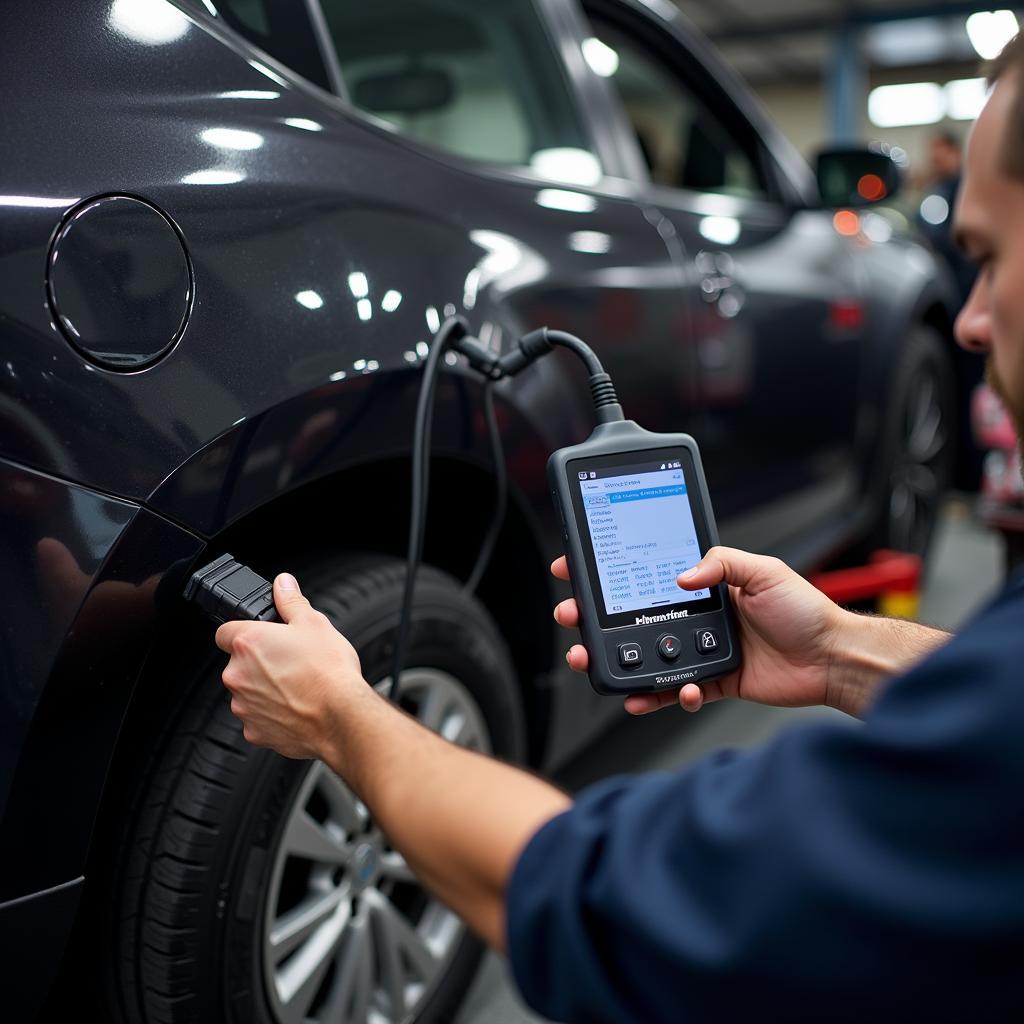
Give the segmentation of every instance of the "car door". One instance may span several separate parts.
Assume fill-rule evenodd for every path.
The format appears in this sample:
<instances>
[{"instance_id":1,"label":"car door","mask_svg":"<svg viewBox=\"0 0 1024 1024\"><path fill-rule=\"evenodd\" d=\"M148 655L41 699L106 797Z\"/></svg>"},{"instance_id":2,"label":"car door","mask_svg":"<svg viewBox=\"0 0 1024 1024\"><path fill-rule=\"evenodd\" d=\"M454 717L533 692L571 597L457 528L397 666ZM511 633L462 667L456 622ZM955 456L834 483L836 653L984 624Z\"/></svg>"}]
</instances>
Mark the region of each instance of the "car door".
<instances>
[{"instance_id":1,"label":"car door","mask_svg":"<svg viewBox=\"0 0 1024 1024\"><path fill-rule=\"evenodd\" d=\"M381 0L369 6L350 0L217 0L219 19L283 62L297 49L290 36L311 8L324 71L304 77L330 83L319 131L296 132L295 161L323 159L307 144L344 130L344 157L336 163L337 198L324 207L315 235L316 268L360 268L346 278L361 319L338 321L338 329L387 373L395 368L388 351L413 355L445 314L462 313L485 343L506 349L520 332L543 324L568 330L586 339L610 365L623 367L647 402L686 371L687 348L678 346L667 369L662 338L680 331L685 308L683 275L645 202L639 202L617 146L595 133L577 86L583 59L577 41L565 38L554 0L513 0L486 6L463 0ZM521 452L507 436L514 495L529 507L557 553L560 539L543 475L543 462L551 448L584 439L594 421L582 371L570 355L559 352L501 390L502 399L519 408L545 440ZM573 677L554 671L554 701L569 701L572 714L550 716L556 729L570 732L551 743L564 753L609 709ZM472 533L483 510L460 505L452 509ZM391 313L378 294L388 287L402 293L401 305ZM439 413L435 450L443 446L444 414ZM389 146L392 159L382 163L378 157ZM317 311L334 317L335 303Z\"/></svg>"},{"instance_id":2,"label":"car door","mask_svg":"<svg viewBox=\"0 0 1024 1024\"><path fill-rule=\"evenodd\" d=\"M864 317L847 240L838 236L829 214L804 209L754 126L719 79L730 74L687 49L685 29L634 4L601 2L586 5L593 48L599 45L604 78L623 107L647 172L642 194L669 221L679 237L691 315L692 379L678 387L687 425L699 438L725 541L773 550L852 505L856 484L854 458L860 345ZM682 412L676 408L669 419L648 422L652 430L678 427Z\"/></svg>"}]
</instances>

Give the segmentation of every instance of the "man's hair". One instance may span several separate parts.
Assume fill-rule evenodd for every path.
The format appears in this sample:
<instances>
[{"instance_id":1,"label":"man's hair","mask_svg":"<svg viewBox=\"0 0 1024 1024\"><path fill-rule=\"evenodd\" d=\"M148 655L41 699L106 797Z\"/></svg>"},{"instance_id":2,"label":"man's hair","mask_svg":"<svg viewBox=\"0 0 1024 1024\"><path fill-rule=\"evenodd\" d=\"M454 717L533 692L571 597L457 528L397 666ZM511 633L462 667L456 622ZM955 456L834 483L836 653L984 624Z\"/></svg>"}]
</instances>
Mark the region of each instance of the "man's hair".
<instances>
[{"instance_id":1,"label":"man's hair","mask_svg":"<svg viewBox=\"0 0 1024 1024\"><path fill-rule=\"evenodd\" d=\"M989 85L993 85L1001 78L1005 79L1010 74L1016 74L1018 90L1009 113L1009 120L1001 156L1003 168L1011 176L1024 179L1024 93L1022 89L1024 83L1024 31L1016 35L1008 42L999 55L984 66L985 76Z\"/></svg>"}]
</instances>

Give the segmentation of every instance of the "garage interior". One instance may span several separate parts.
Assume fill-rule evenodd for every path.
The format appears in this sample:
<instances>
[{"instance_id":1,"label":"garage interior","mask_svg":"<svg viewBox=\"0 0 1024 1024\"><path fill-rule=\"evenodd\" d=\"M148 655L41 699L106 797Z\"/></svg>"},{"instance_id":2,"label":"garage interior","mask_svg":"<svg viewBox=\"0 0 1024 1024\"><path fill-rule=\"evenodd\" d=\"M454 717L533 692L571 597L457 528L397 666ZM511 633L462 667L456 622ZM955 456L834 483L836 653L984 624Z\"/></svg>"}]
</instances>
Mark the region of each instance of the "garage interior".
<instances>
[{"instance_id":1,"label":"garage interior","mask_svg":"<svg viewBox=\"0 0 1024 1024\"><path fill-rule=\"evenodd\" d=\"M752 87L777 125L808 161L824 146L878 141L905 153L905 184L896 206L907 219L945 220L952 215L930 191L929 141L944 131L964 142L987 94L980 69L1016 31L1022 9L990 11L974 3L883 0L849 3L838 0L676 0L678 8L709 38L729 64ZM753 746L798 720L844 718L830 709L783 710L725 701L702 709L699 723L682 723L670 715L623 723L560 774L558 780L571 791L615 773L678 768L719 748ZM992 528L977 514L978 492L971 489L951 494L927 560L920 593L919 621L955 631L1002 587L1013 537ZM458 1017L457 1024L543 1024L518 999L500 959L489 955Z\"/></svg>"}]
</instances>

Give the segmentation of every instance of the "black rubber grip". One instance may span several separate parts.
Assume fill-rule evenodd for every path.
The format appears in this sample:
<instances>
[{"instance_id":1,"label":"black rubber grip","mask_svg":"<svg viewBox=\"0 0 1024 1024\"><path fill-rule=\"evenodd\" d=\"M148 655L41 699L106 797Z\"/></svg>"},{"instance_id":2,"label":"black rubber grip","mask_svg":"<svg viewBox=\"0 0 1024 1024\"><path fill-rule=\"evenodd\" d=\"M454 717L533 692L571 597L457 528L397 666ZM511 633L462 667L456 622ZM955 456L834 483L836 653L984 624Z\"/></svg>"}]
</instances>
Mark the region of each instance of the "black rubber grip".
<instances>
[{"instance_id":1,"label":"black rubber grip","mask_svg":"<svg viewBox=\"0 0 1024 1024\"><path fill-rule=\"evenodd\" d=\"M211 619L218 623L235 620L279 621L274 604L272 584L247 567L238 562L229 554L225 554L192 574L184 591L185 598L196 603Z\"/></svg>"}]
</instances>

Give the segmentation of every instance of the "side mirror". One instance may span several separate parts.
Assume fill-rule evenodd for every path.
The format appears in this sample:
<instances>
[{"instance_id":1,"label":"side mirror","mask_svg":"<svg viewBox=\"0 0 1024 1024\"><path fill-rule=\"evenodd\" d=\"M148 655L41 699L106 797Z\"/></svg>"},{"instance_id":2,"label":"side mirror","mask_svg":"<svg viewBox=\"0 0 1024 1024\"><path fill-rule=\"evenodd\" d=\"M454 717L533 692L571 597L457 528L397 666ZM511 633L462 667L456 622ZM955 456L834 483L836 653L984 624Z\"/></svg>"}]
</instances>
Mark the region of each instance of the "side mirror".
<instances>
[{"instance_id":1,"label":"side mirror","mask_svg":"<svg viewBox=\"0 0 1024 1024\"><path fill-rule=\"evenodd\" d=\"M355 106L376 114L418 114L441 109L449 105L455 96L455 85L449 73L438 69L411 68L403 71L364 77L354 84L351 97Z\"/></svg>"},{"instance_id":2,"label":"side mirror","mask_svg":"<svg viewBox=\"0 0 1024 1024\"><path fill-rule=\"evenodd\" d=\"M891 199L900 189L902 182L902 171L900 165L892 156L888 146L876 143L864 148L849 147L826 150L819 153L816 160L816 177L823 205L827 207L861 207Z\"/></svg>"}]
</instances>

